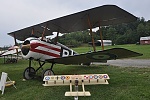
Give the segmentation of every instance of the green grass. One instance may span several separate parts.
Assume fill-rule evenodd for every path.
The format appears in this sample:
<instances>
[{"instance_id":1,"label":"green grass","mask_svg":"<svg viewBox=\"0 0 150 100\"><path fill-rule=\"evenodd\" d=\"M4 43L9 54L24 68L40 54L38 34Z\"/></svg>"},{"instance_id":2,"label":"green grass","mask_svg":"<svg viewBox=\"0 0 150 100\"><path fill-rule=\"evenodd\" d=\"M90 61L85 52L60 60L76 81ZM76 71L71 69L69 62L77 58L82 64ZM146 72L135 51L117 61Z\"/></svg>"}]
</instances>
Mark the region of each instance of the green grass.
<instances>
[{"instance_id":1,"label":"green grass","mask_svg":"<svg viewBox=\"0 0 150 100\"><path fill-rule=\"evenodd\" d=\"M150 57L150 51L149 53L150 49L150 45L141 45L129 44L127 45L121 45L107 46L104 47L105 51L106 49L115 48L123 48L131 50L136 52L144 54L142 55L144 56L135 57L133 58L140 59L149 59ZM87 52L91 50L93 51L93 48L92 47L87 45L87 47L85 44L83 48L83 46L78 48L73 48L73 50L77 51L79 53L83 53ZM102 50L101 47L102 46L97 46L96 48L97 52L98 50Z\"/></svg>"},{"instance_id":2,"label":"green grass","mask_svg":"<svg viewBox=\"0 0 150 100\"><path fill-rule=\"evenodd\" d=\"M101 85L85 86L85 90L91 92L91 97L79 97L79 100L149 100L150 98L150 68L136 68L124 67L126 68L119 67L107 66L97 65L93 65L90 67L86 66L64 65L55 65L53 71L54 69L55 74L93 74L93 73L97 74L106 73L110 76L109 85ZM23 77L22 78L22 74L24 70L28 65L28 61L26 60L21 60L16 64L3 64L3 62L1 58L0 60L0 72L7 72L9 77L12 79L10 80L15 80L17 89L13 87L7 87L6 86L4 95L0 95L0 100L73 100L73 97L65 97L64 95L66 91L69 91L69 86L48 87L44 87L40 77L36 77L35 79L26 81L22 81ZM46 64L43 69L49 68L50 64ZM33 66L36 67L39 65L35 62L33 62ZM41 69L38 73L38 75L40 75L42 71Z\"/></svg>"},{"instance_id":3,"label":"green grass","mask_svg":"<svg viewBox=\"0 0 150 100\"><path fill-rule=\"evenodd\" d=\"M85 86L85 90L91 92L91 97L79 97L79 100L149 100L150 98L150 68L137 68L123 67L125 68L119 67L110 66L96 65L89 66L61 65L55 65L53 69L55 73L60 75L63 74L91 74L95 73L100 74L106 73L110 76L109 85L103 85ZM69 86L47 87L42 86L43 83L41 77L36 77L35 79L26 81L22 81L23 77L23 72L26 67L28 67L28 60L21 60L16 64L3 64L3 59L0 59L0 73L3 72L7 72L9 77L12 79L10 80L15 80L17 89L13 87L7 87L6 86L4 95L0 95L0 100L10 100L8 99L15 100L66 100L73 100L73 97L65 97L64 95L66 91L69 91ZM143 54L144 55L140 57L136 57L136 58L141 59L149 59L150 57L150 45L117 45L113 46L106 46L105 49L113 48L118 47L124 48L138 52ZM85 47L73 48L76 52L83 53L87 52L93 48L86 46ZM34 61L32 64L36 69L38 67L38 63ZM44 70L45 69L49 68L52 64L47 64L44 66ZM40 76L42 72L42 70L40 70L37 74ZM97 50L101 50L101 47L97 47Z\"/></svg>"}]
</instances>

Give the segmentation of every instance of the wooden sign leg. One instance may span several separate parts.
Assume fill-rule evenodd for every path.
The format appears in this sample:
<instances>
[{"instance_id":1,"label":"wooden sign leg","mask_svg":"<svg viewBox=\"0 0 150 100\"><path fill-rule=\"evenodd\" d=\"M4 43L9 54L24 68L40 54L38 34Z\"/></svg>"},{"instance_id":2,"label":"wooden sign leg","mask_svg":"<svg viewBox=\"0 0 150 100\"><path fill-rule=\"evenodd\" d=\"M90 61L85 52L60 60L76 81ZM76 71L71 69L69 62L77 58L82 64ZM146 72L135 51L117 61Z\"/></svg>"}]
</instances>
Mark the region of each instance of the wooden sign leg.
<instances>
[{"instance_id":1,"label":"wooden sign leg","mask_svg":"<svg viewBox=\"0 0 150 100\"><path fill-rule=\"evenodd\" d=\"M74 100L78 100L78 80L75 80L75 91L77 92L77 96L74 97Z\"/></svg>"}]
</instances>

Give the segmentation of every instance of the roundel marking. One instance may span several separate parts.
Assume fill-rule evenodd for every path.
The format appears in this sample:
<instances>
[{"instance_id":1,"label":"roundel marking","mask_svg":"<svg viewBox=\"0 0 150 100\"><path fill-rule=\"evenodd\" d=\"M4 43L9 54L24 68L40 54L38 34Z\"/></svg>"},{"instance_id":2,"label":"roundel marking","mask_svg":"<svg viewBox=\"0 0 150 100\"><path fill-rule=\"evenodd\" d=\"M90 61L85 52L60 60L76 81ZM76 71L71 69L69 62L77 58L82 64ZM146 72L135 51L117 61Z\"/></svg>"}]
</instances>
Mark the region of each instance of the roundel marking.
<instances>
[{"instance_id":1,"label":"roundel marking","mask_svg":"<svg viewBox=\"0 0 150 100\"><path fill-rule=\"evenodd\" d=\"M70 76L66 76L66 80L69 80L70 78Z\"/></svg>"},{"instance_id":2,"label":"roundel marking","mask_svg":"<svg viewBox=\"0 0 150 100\"><path fill-rule=\"evenodd\" d=\"M105 78L107 78L107 75L102 76Z\"/></svg>"},{"instance_id":3,"label":"roundel marking","mask_svg":"<svg viewBox=\"0 0 150 100\"><path fill-rule=\"evenodd\" d=\"M98 76L96 75L93 76L95 77L93 78L98 79Z\"/></svg>"},{"instance_id":4,"label":"roundel marking","mask_svg":"<svg viewBox=\"0 0 150 100\"><path fill-rule=\"evenodd\" d=\"M61 76L61 79L64 80L65 78L65 76Z\"/></svg>"},{"instance_id":5,"label":"roundel marking","mask_svg":"<svg viewBox=\"0 0 150 100\"><path fill-rule=\"evenodd\" d=\"M50 77L47 76L46 78L45 76L45 80L50 80Z\"/></svg>"},{"instance_id":6,"label":"roundel marking","mask_svg":"<svg viewBox=\"0 0 150 100\"><path fill-rule=\"evenodd\" d=\"M99 78L102 79L104 77L101 75L99 75Z\"/></svg>"},{"instance_id":7,"label":"roundel marking","mask_svg":"<svg viewBox=\"0 0 150 100\"><path fill-rule=\"evenodd\" d=\"M87 58L97 60L107 60L111 58L112 58L112 59L116 57L115 55L107 53L102 53L104 54L91 54L86 56Z\"/></svg>"},{"instance_id":8,"label":"roundel marking","mask_svg":"<svg viewBox=\"0 0 150 100\"><path fill-rule=\"evenodd\" d=\"M90 74L89 79L93 79L93 76L91 75Z\"/></svg>"},{"instance_id":9,"label":"roundel marking","mask_svg":"<svg viewBox=\"0 0 150 100\"><path fill-rule=\"evenodd\" d=\"M88 76L84 76L84 79L88 79Z\"/></svg>"}]
</instances>

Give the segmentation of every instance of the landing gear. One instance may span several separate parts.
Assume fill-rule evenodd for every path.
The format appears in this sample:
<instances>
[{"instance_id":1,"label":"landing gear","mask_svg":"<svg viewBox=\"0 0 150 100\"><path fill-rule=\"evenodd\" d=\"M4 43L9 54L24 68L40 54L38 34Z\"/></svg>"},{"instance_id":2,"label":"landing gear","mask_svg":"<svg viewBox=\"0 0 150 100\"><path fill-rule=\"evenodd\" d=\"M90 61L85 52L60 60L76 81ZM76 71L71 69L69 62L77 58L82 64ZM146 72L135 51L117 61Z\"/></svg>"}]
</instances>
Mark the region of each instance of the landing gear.
<instances>
[{"instance_id":1,"label":"landing gear","mask_svg":"<svg viewBox=\"0 0 150 100\"><path fill-rule=\"evenodd\" d=\"M35 78L34 77L36 72L34 68L32 67L27 67L24 71L23 75L24 79L28 79L27 80Z\"/></svg>"},{"instance_id":2,"label":"landing gear","mask_svg":"<svg viewBox=\"0 0 150 100\"><path fill-rule=\"evenodd\" d=\"M49 69L46 69L43 73L42 78L44 78L44 76L53 76L54 74L53 70Z\"/></svg>"},{"instance_id":3,"label":"landing gear","mask_svg":"<svg viewBox=\"0 0 150 100\"><path fill-rule=\"evenodd\" d=\"M41 62L40 60L38 61L40 66L40 68L39 66L36 70L32 67L31 66L31 60L33 59L29 59L29 67L27 67L24 71L23 75L24 79L30 80L28 79L33 79L36 74L37 71L42 68L45 63L46 62ZM54 64L53 62L50 69L46 69L42 74L42 78L43 80L44 76L48 76L49 74L49 76L54 75L54 73L52 69Z\"/></svg>"},{"instance_id":4,"label":"landing gear","mask_svg":"<svg viewBox=\"0 0 150 100\"><path fill-rule=\"evenodd\" d=\"M42 77L43 80L44 76L53 76L54 74L54 73L52 69L54 64L53 62L50 69L47 69L43 72Z\"/></svg>"}]
</instances>

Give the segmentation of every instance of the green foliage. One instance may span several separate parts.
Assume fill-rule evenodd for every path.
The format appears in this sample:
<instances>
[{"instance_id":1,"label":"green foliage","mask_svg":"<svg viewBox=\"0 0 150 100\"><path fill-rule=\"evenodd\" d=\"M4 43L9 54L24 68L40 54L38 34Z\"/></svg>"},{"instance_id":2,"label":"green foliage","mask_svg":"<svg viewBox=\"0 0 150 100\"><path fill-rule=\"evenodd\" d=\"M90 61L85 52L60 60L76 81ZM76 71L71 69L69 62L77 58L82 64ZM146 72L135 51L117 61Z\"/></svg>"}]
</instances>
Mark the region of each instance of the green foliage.
<instances>
[{"instance_id":1,"label":"green foliage","mask_svg":"<svg viewBox=\"0 0 150 100\"><path fill-rule=\"evenodd\" d=\"M101 30L103 35L103 39L106 40L112 40L113 44L129 44L139 42L140 37L145 36L150 36L150 21L145 21L145 19L143 18L138 18L138 20L134 22L126 24L112 25L106 27L105 25L105 27L101 27ZM66 34L59 39L59 43L60 42L66 45L74 45L75 47L79 46L83 43L86 43L91 42L91 36L88 34L91 33L87 30L83 31L75 32L68 34ZM100 34L99 30L95 32L94 33L94 38L95 40L99 40L100 38Z\"/></svg>"},{"instance_id":2,"label":"green foliage","mask_svg":"<svg viewBox=\"0 0 150 100\"><path fill-rule=\"evenodd\" d=\"M79 46L83 43L86 43L90 41L91 39L89 35L88 36L88 31L83 31L79 32L75 32L68 34L63 35L59 40L59 42L60 42L65 45L73 45L75 47Z\"/></svg>"}]
</instances>

